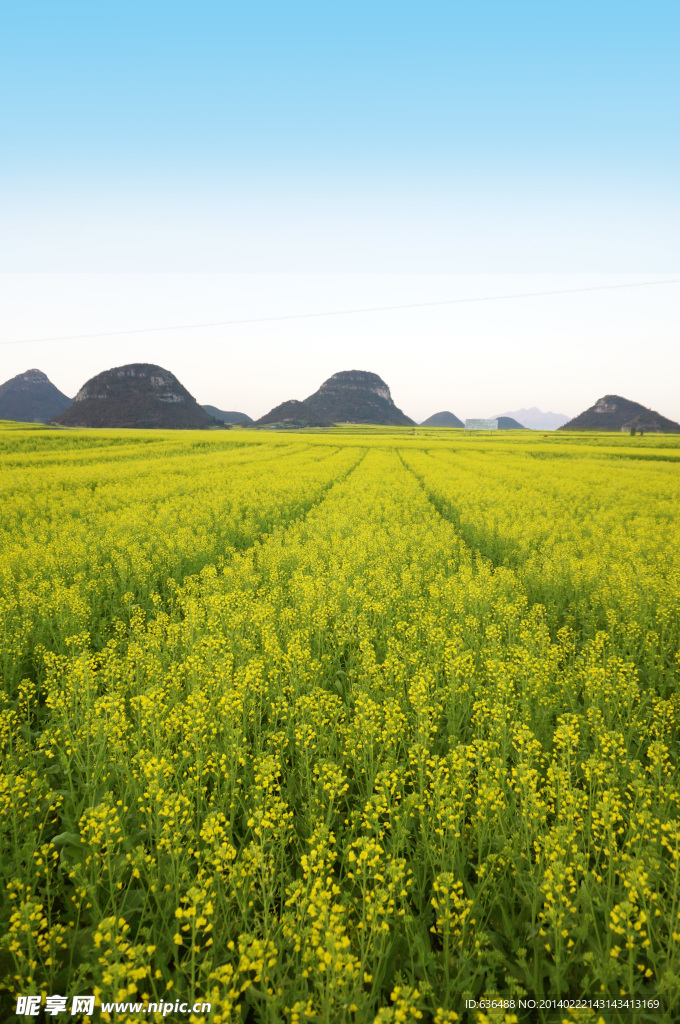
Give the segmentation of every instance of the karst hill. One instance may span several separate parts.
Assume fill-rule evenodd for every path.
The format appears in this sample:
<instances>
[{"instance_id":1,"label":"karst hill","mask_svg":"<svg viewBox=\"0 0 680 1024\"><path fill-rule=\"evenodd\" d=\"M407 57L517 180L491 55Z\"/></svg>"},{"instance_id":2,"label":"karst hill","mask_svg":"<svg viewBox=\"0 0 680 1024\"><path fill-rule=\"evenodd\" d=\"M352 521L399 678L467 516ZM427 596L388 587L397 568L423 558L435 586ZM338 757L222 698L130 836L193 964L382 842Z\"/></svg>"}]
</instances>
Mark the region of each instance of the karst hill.
<instances>
[{"instance_id":1,"label":"karst hill","mask_svg":"<svg viewBox=\"0 0 680 1024\"><path fill-rule=\"evenodd\" d=\"M503 430L521 430L528 429L523 425L514 418L509 416L498 416L496 418L498 422L498 429Z\"/></svg>"},{"instance_id":2,"label":"karst hill","mask_svg":"<svg viewBox=\"0 0 680 1024\"><path fill-rule=\"evenodd\" d=\"M217 421L227 424L234 424L247 425L253 422L252 418L244 413L236 411L225 411L211 405L202 405L202 408Z\"/></svg>"},{"instance_id":3,"label":"karst hill","mask_svg":"<svg viewBox=\"0 0 680 1024\"><path fill-rule=\"evenodd\" d=\"M55 419L64 426L84 427L186 429L206 428L215 425L215 421L196 401L171 372L155 364L133 363L107 370L91 378L79 391L70 407Z\"/></svg>"},{"instance_id":4,"label":"karst hill","mask_svg":"<svg viewBox=\"0 0 680 1024\"><path fill-rule=\"evenodd\" d=\"M594 430L615 431L641 430L652 433L680 433L680 424L670 420L636 402L614 395L607 395L600 399L591 407L559 428L566 431L590 431Z\"/></svg>"},{"instance_id":5,"label":"karst hill","mask_svg":"<svg viewBox=\"0 0 680 1024\"><path fill-rule=\"evenodd\" d=\"M256 422L255 426L308 427L330 426L335 423L398 425L414 425L412 420L403 413L393 402L389 387L377 374L365 371L352 370L339 372L327 379L315 393L303 401L289 400L277 406Z\"/></svg>"},{"instance_id":6,"label":"karst hill","mask_svg":"<svg viewBox=\"0 0 680 1024\"><path fill-rule=\"evenodd\" d=\"M73 401L60 391L40 369L29 369L0 385L0 419L24 422L35 422L48 423L67 409Z\"/></svg>"},{"instance_id":7,"label":"karst hill","mask_svg":"<svg viewBox=\"0 0 680 1024\"><path fill-rule=\"evenodd\" d=\"M432 415L421 423L421 426L428 427L464 428L464 424L456 415L449 411L442 411Z\"/></svg>"}]
</instances>

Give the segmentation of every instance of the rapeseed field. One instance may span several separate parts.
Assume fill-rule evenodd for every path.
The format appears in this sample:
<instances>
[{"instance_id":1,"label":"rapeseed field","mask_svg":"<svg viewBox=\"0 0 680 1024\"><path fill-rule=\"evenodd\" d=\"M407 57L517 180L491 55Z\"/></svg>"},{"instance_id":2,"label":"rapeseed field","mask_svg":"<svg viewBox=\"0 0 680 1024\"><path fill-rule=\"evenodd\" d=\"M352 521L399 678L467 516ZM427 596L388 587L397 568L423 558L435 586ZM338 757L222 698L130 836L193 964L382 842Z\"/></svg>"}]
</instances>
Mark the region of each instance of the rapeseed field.
<instances>
[{"instance_id":1,"label":"rapeseed field","mask_svg":"<svg viewBox=\"0 0 680 1024\"><path fill-rule=\"evenodd\" d=\"M0 430L0 664L0 829L0 1017L14 1020L18 997L94 994L93 1020L353 1024L549 1021L674 1021L680 1016L680 692L680 442L673 438L515 434L466 437L455 431L343 429L324 433L57 431L9 426ZM210 1012L148 1011L148 1003L210 1002ZM103 1011L112 1000L145 1008Z\"/></svg>"}]
</instances>

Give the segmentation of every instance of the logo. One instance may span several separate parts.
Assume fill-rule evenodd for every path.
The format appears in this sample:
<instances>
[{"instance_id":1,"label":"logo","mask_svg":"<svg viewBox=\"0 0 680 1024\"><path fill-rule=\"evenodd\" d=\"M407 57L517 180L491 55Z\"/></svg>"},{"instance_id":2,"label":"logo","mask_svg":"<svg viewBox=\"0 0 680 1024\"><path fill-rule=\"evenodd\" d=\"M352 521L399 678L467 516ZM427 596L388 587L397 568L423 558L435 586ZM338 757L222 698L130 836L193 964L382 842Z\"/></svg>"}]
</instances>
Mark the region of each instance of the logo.
<instances>
[{"instance_id":1,"label":"logo","mask_svg":"<svg viewBox=\"0 0 680 1024\"><path fill-rule=\"evenodd\" d=\"M17 998L16 1015L27 1017L39 1015L43 998L39 995L22 995ZM73 997L71 1005L71 1015L82 1014L89 1016L93 1014L95 1005L95 995L80 995ZM54 1016L67 1011L68 997L57 995L46 997L45 1008L45 1014Z\"/></svg>"}]
</instances>

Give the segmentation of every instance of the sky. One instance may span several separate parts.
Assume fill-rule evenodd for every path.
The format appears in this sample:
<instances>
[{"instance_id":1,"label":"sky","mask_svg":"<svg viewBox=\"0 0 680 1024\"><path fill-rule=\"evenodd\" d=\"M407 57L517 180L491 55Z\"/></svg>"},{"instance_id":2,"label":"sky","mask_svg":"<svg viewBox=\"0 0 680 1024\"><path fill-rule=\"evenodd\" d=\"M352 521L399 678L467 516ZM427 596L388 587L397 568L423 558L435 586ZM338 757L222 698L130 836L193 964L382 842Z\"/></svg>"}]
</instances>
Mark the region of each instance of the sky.
<instances>
[{"instance_id":1,"label":"sky","mask_svg":"<svg viewBox=\"0 0 680 1024\"><path fill-rule=\"evenodd\" d=\"M0 7L0 380L37 365L70 395L95 372L130 361L155 361L173 371L200 401L257 415L286 398L307 396L333 371L354 368L372 370L387 380L397 404L417 419L446 407L460 415L486 415L526 405L574 415L605 393L619 393L680 419L678 319L680 284L658 284L680 277L679 4L673 2L433 2L251 3L157 0L109 3L28 0ZM183 324L601 286L608 290L216 328L180 328ZM176 330L70 340L74 336L161 326ZM654 281L646 288L611 289L609 285Z\"/></svg>"}]
</instances>

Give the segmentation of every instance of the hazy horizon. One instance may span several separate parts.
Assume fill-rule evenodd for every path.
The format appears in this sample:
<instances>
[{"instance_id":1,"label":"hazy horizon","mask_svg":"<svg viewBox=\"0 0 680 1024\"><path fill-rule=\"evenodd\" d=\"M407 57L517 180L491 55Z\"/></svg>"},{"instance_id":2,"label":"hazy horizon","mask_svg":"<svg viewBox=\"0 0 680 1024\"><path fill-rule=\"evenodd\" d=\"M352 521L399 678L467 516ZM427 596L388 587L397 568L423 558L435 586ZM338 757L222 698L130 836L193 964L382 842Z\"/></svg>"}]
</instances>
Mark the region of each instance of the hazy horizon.
<instances>
[{"instance_id":1,"label":"hazy horizon","mask_svg":"<svg viewBox=\"0 0 680 1024\"><path fill-rule=\"evenodd\" d=\"M671 284L608 291L608 285L640 280L639 276L595 275L0 275L0 298L8 340L142 329L140 334L0 345L2 381L34 366L44 371L60 390L72 398L86 380L105 369L131 362L154 362L173 372L201 404L242 411L256 419L287 398L305 399L329 376L342 369L364 369L378 373L390 387L395 403L417 422L445 408L460 416L494 416L499 410L537 407L574 417L606 393L620 394L680 421L680 399L673 370L679 367L676 315L680 286ZM146 328L389 305L604 286L603 290L346 315L143 333Z\"/></svg>"}]
</instances>

